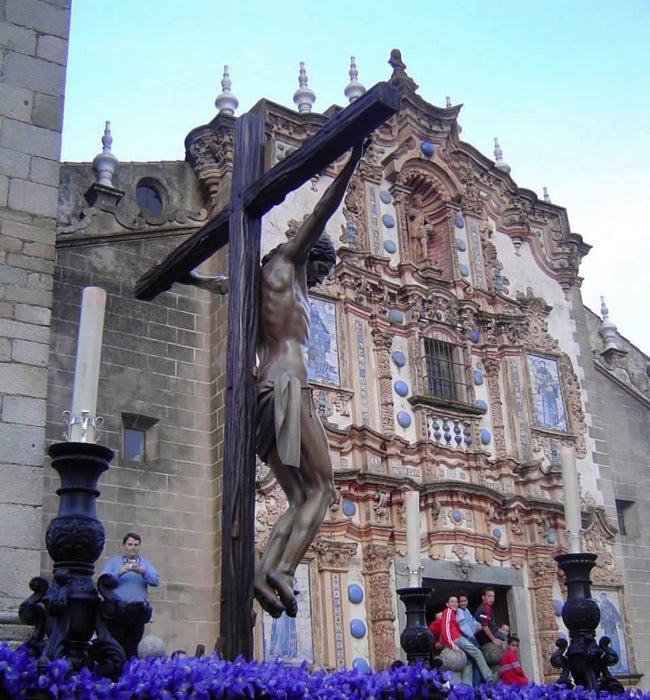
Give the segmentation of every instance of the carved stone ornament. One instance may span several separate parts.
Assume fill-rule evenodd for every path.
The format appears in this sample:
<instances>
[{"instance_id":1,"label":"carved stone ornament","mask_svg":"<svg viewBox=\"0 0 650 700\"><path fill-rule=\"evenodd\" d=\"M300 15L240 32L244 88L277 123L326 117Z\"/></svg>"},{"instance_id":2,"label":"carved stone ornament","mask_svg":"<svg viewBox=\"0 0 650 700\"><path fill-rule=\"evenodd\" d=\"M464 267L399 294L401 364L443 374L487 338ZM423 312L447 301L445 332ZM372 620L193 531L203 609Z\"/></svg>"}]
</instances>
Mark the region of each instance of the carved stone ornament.
<instances>
[{"instance_id":1,"label":"carved stone ornament","mask_svg":"<svg viewBox=\"0 0 650 700\"><path fill-rule=\"evenodd\" d=\"M321 537L312 546L317 554L318 567L319 571L335 571L346 572L349 570L350 558L356 554L358 546L357 542L343 542L326 539Z\"/></svg>"},{"instance_id":2,"label":"carved stone ornament","mask_svg":"<svg viewBox=\"0 0 650 700\"><path fill-rule=\"evenodd\" d=\"M379 572L388 572L392 564L395 554L395 547L391 545L372 543L368 543L363 549L364 573L371 574Z\"/></svg>"},{"instance_id":3,"label":"carved stone ornament","mask_svg":"<svg viewBox=\"0 0 650 700\"><path fill-rule=\"evenodd\" d=\"M576 455L580 458L584 458L587 454L587 448L585 436L587 431L586 420L582 403L582 394L580 384L569 356L563 353L558 360L559 372L566 404L566 408L569 418L570 430L578 437L575 443Z\"/></svg>"},{"instance_id":4,"label":"carved stone ornament","mask_svg":"<svg viewBox=\"0 0 650 700\"><path fill-rule=\"evenodd\" d=\"M366 209L365 204L365 188L364 181L357 172L351 178L347 188L343 204L343 214L346 221L347 227L340 240L345 245L349 245L352 239L354 246L349 246L361 250L369 250L369 239L365 213ZM350 226L352 227L352 235L349 231Z\"/></svg>"},{"instance_id":5,"label":"carved stone ornament","mask_svg":"<svg viewBox=\"0 0 650 700\"><path fill-rule=\"evenodd\" d=\"M366 577L368 594L367 598L369 607L368 611L371 651L371 660L375 668L380 669L387 668L395 659L395 637L393 596L391 580L389 571L394 557L395 551L394 546L371 543L363 546L363 572Z\"/></svg>"},{"instance_id":6,"label":"carved stone ornament","mask_svg":"<svg viewBox=\"0 0 650 700\"><path fill-rule=\"evenodd\" d=\"M598 555L597 566L592 570L591 575L593 583L602 586L618 587L622 585L622 576L615 566L613 556L613 549L616 531L609 521L602 506L591 510L591 521L584 532L585 550Z\"/></svg>"},{"instance_id":7,"label":"carved stone ornament","mask_svg":"<svg viewBox=\"0 0 650 700\"><path fill-rule=\"evenodd\" d=\"M331 389L320 386L314 388L314 402L319 407L324 401L324 411L322 415L326 420L336 414L348 418L351 414L351 407L354 394L350 391L336 388Z\"/></svg>"},{"instance_id":8,"label":"carved stone ornament","mask_svg":"<svg viewBox=\"0 0 650 700\"><path fill-rule=\"evenodd\" d=\"M197 128L190 133L186 140L186 157L206 192L213 208L217 206L217 202L220 192L227 180L224 176L232 171L232 167L234 151L234 127L231 119L218 117L215 124Z\"/></svg>"},{"instance_id":9,"label":"carved stone ornament","mask_svg":"<svg viewBox=\"0 0 650 700\"><path fill-rule=\"evenodd\" d=\"M555 617L555 608L553 598L553 585L558 580L559 572L557 563L550 558L538 558L530 564L529 569L531 584L531 599L533 606L534 625L541 643L538 653L538 661L541 666L546 682L550 682L552 676L554 672L550 662L550 658L555 648L555 642L557 638L557 621Z\"/></svg>"},{"instance_id":10,"label":"carved stone ornament","mask_svg":"<svg viewBox=\"0 0 650 700\"><path fill-rule=\"evenodd\" d=\"M176 225L186 226L192 222L201 223L207 220L209 212L205 209L194 211L172 204L166 193L160 192L164 204L159 215L154 216L147 210L141 210L134 197L126 197L124 192L112 190L120 196L112 197L95 197L99 190L104 191L113 188L106 188L94 183L85 195L90 203L69 219L58 223L56 233L64 236L76 234L76 237L106 235L105 231L98 232L97 228L102 228L102 216L108 215L123 229L135 232L158 227L168 227ZM109 234L117 232L114 225L108 229Z\"/></svg>"},{"instance_id":11,"label":"carved stone ornament","mask_svg":"<svg viewBox=\"0 0 650 700\"><path fill-rule=\"evenodd\" d=\"M366 151L358 166L358 172L360 177L364 180L377 184L381 183L383 172L383 167L381 163L381 153L374 139L373 139Z\"/></svg>"},{"instance_id":12,"label":"carved stone ornament","mask_svg":"<svg viewBox=\"0 0 650 700\"><path fill-rule=\"evenodd\" d=\"M383 524L389 524L390 520L390 493L382 489L375 492L373 509L375 514L376 521Z\"/></svg>"},{"instance_id":13,"label":"carved stone ornament","mask_svg":"<svg viewBox=\"0 0 650 700\"><path fill-rule=\"evenodd\" d=\"M288 502L284 493L274 478L266 488L262 491L258 490L256 497L256 520L255 525L256 535L255 537L257 546L262 550L266 546L272 529L279 517L288 508Z\"/></svg>"}]
</instances>

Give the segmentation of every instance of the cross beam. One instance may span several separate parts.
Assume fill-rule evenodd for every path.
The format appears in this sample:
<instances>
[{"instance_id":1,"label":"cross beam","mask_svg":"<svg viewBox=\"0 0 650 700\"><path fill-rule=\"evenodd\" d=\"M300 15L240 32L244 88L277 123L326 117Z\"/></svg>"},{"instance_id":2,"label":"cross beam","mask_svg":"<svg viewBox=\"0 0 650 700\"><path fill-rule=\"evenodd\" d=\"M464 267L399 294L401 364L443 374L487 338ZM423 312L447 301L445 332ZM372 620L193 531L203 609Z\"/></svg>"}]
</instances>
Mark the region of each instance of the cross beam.
<instances>
[{"instance_id":1,"label":"cross beam","mask_svg":"<svg viewBox=\"0 0 650 700\"><path fill-rule=\"evenodd\" d=\"M385 83L379 83L332 119L315 135L305 141L301 147L262 175L262 157L265 122L257 115L248 113L237 119L235 127L235 147L230 204L176 249L161 263L150 270L137 281L135 292L138 299L150 301L229 242L228 334L226 380L226 421L224 435L224 455L222 527L221 614L220 642L224 657L233 659L239 655L249 659L253 657L252 609L254 569L255 453L256 387L254 372L258 317L259 265L262 216L291 192L362 140L400 108L400 97L396 89Z\"/></svg>"},{"instance_id":2,"label":"cross beam","mask_svg":"<svg viewBox=\"0 0 650 700\"><path fill-rule=\"evenodd\" d=\"M273 167L258 179L247 186L246 190L238 195L243 198L244 208L252 214L261 217L274 206L282 202L288 193L296 189L311 177L324 169L399 110L400 98L397 89L387 83L378 83L358 99L325 124L319 132L305 141L297 150ZM150 301L161 293L169 290L174 282L198 266L228 242L228 223L232 208L232 195L231 203L164 259L139 278L135 286L135 295L137 299Z\"/></svg>"}]
</instances>

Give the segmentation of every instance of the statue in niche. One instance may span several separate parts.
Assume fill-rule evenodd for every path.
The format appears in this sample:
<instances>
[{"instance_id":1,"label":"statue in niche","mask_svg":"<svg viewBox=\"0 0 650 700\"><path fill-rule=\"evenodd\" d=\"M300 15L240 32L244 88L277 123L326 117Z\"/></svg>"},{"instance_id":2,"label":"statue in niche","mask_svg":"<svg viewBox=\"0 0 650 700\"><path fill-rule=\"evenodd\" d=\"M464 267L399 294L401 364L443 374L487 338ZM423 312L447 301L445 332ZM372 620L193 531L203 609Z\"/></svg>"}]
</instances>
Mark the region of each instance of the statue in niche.
<instances>
[{"instance_id":1,"label":"statue in niche","mask_svg":"<svg viewBox=\"0 0 650 700\"><path fill-rule=\"evenodd\" d=\"M412 250L415 260L424 260L428 258L428 239L429 235L433 230L433 225L427 219L423 207L423 200L421 195L415 194L411 199L406 211L407 217L408 229L409 237L412 243Z\"/></svg>"}]
</instances>

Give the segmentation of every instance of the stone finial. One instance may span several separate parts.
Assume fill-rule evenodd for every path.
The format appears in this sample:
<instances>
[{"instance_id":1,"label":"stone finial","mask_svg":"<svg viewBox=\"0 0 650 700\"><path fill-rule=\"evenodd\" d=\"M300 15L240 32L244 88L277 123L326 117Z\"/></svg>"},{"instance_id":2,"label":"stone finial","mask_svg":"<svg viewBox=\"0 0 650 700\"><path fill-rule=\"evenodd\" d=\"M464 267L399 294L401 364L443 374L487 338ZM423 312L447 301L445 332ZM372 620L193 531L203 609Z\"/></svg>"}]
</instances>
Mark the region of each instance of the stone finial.
<instances>
[{"instance_id":1,"label":"stone finial","mask_svg":"<svg viewBox=\"0 0 650 700\"><path fill-rule=\"evenodd\" d=\"M601 311L602 323L598 331L603 341L605 350L618 347L617 338L617 327L609 318L609 311L606 305L604 296L601 296Z\"/></svg>"},{"instance_id":2,"label":"stone finial","mask_svg":"<svg viewBox=\"0 0 650 700\"><path fill-rule=\"evenodd\" d=\"M306 73L304 62L300 62L300 67L298 79L299 83L299 87L294 94L293 99L300 113L307 113L311 112L312 106L316 99L316 95L308 86L308 77Z\"/></svg>"},{"instance_id":3,"label":"stone finial","mask_svg":"<svg viewBox=\"0 0 650 700\"><path fill-rule=\"evenodd\" d=\"M93 167L97 174L97 180L98 184L109 187L113 187L112 179L118 164L118 158L111 152L111 148L113 140L110 129L110 121L106 121L104 133L101 140L103 147L102 152L95 157L93 161Z\"/></svg>"},{"instance_id":4,"label":"stone finial","mask_svg":"<svg viewBox=\"0 0 650 700\"><path fill-rule=\"evenodd\" d=\"M406 73L406 64L402 61L401 51L398 49L392 49L388 63L394 69L389 82L394 85L404 84L411 88L413 91L417 90L418 86Z\"/></svg>"},{"instance_id":5,"label":"stone finial","mask_svg":"<svg viewBox=\"0 0 650 700\"><path fill-rule=\"evenodd\" d=\"M452 107L452 104L450 96L446 96L446 108L448 109Z\"/></svg>"},{"instance_id":6,"label":"stone finial","mask_svg":"<svg viewBox=\"0 0 650 700\"><path fill-rule=\"evenodd\" d=\"M389 65L395 70L405 70L407 66L402 60L401 51L398 49L393 49L391 52L390 57L388 61Z\"/></svg>"},{"instance_id":7,"label":"stone finial","mask_svg":"<svg viewBox=\"0 0 650 700\"><path fill-rule=\"evenodd\" d=\"M603 296L601 296L601 310L602 322L598 332L602 339L603 343L603 349L600 354L608 365L614 367L627 355L627 351L619 347L617 327L609 318L609 312Z\"/></svg>"},{"instance_id":8,"label":"stone finial","mask_svg":"<svg viewBox=\"0 0 650 700\"><path fill-rule=\"evenodd\" d=\"M548 189L545 185L543 188L543 197L544 201L550 202L551 200L548 190Z\"/></svg>"},{"instance_id":9,"label":"stone finial","mask_svg":"<svg viewBox=\"0 0 650 700\"><path fill-rule=\"evenodd\" d=\"M238 106L238 99L232 94L231 89L232 82L230 78L228 65L225 65L221 82L222 92L215 100L215 106L220 114L232 116L237 108Z\"/></svg>"},{"instance_id":10,"label":"stone finial","mask_svg":"<svg viewBox=\"0 0 650 700\"><path fill-rule=\"evenodd\" d=\"M350 67L349 72L350 82L346 87L344 91L345 96L347 97L350 103L355 101L366 92L366 88L358 79L358 72L354 55L350 59Z\"/></svg>"},{"instance_id":11,"label":"stone finial","mask_svg":"<svg viewBox=\"0 0 650 700\"><path fill-rule=\"evenodd\" d=\"M494 137L494 155L496 163L495 166L499 169L508 174L511 172L511 168L503 159L503 153L497 137Z\"/></svg>"},{"instance_id":12,"label":"stone finial","mask_svg":"<svg viewBox=\"0 0 650 700\"><path fill-rule=\"evenodd\" d=\"M609 311L606 305L604 296L600 296L601 306L601 315L603 322L609 322Z\"/></svg>"}]
</instances>

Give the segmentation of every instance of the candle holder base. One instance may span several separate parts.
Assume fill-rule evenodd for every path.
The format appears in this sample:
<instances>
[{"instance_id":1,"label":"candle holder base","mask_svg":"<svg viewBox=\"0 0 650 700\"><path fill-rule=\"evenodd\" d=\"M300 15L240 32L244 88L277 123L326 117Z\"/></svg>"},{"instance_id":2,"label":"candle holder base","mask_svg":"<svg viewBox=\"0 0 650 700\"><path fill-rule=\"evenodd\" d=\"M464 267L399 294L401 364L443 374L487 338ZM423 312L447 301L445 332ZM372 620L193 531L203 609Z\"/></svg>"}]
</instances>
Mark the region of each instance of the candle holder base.
<instances>
[{"instance_id":1,"label":"candle holder base","mask_svg":"<svg viewBox=\"0 0 650 700\"><path fill-rule=\"evenodd\" d=\"M26 649L43 664L55 659L66 658L75 671L98 662L100 673L111 678L119 676L126 658L123 649L105 630L99 616L99 595L93 583L94 565L103 550L105 537L103 525L96 516L95 505L99 492L96 487L100 476L108 467L114 453L109 448L92 443L66 442L52 445L49 450L53 468L60 474L61 485L57 492L60 498L58 515L50 522L46 534L46 546L53 563L53 578L51 582L42 577L34 577L29 584L33 594L19 606L19 617L23 623L35 627L25 645ZM96 630L96 637L90 641Z\"/></svg>"},{"instance_id":2,"label":"candle holder base","mask_svg":"<svg viewBox=\"0 0 650 700\"><path fill-rule=\"evenodd\" d=\"M570 642L563 638L556 640L556 650L550 658L551 666L562 671L557 683L573 688L572 678L576 684L595 691L606 690L613 693L624 693L624 687L608 670L618 662L618 655L610 645L611 640L604 636L596 643L596 629L600 620L600 610L597 603L591 596L590 583L590 572L596 562L597 555L588 553L567 553L555 557L559 567L564 573L567 589L567 599L562 610L562 618L569 632Z\"/></svg>"},{"instance_id":3,"label":"candle holder base","mask_svg":"<svg viewBox=\"0 0 650 700\"><path fill-rule=\"evenodd\" d=\"M400 636L400 641L402 648L406 653L409 665L420 663L427 668L437 667L432 658L433 646L433 635L426 625L425 610L425 604L430 592L426 587L404 587L396 590L405 607L406 615L406 625Z\"/></svg>"}]
</instances>

